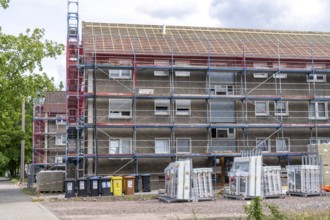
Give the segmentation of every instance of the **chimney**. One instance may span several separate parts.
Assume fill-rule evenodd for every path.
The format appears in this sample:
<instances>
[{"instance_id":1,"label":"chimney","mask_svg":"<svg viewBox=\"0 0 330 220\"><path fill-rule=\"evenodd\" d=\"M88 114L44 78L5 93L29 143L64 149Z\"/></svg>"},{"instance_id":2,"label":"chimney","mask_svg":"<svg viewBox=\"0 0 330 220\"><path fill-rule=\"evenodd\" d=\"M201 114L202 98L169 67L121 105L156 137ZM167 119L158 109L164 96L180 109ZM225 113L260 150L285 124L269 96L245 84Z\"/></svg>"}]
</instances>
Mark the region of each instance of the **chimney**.
<instances>
[{"instance_id":1,"label":"chimney","mask_svg":"<svg viewBox=\"0 0 330 220\"><path fill-rule=\"evenodd\" d=\"M163 24L162 34L165 35L166 33L166 24Z\"/></svg>"}]
</instances>

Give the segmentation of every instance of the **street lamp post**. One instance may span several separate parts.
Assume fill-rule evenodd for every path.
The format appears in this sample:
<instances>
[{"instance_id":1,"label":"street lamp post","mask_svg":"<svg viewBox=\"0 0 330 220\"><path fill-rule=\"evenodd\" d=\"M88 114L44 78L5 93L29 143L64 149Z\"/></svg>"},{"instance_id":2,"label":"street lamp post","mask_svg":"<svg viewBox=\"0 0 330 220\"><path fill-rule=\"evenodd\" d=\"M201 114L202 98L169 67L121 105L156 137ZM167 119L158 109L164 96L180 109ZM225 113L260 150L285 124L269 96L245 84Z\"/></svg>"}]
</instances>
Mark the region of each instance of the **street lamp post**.
<instances>
[{"instance_id":1,"label":"street lamp post","mask_svg":"<svg viewBox=\"0 0 330 220\"><path fill-rule=\"evenodd\" d=\"M24 139L25 133L25 99L23 99L22 104L22 129L23 137L21 141L21 152L20 169L20 184L21 186L24 182L24 178L25 164L25 137Z\"/></svg>"}]
</instances>

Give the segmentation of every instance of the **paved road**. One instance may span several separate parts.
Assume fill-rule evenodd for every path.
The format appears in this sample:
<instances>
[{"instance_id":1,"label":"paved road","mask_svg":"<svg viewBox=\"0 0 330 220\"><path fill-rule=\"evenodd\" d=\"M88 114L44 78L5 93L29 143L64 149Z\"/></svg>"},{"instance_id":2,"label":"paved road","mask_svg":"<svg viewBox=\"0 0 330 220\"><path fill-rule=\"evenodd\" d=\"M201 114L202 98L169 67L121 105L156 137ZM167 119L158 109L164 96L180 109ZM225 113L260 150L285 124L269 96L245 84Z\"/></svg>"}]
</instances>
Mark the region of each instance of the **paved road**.
<instances>
[{"instance_id":1,"label":"paved road","mask_svg":"<svg viewBox=\"0 0 330 220\"><path fill-rule=\"evenodd\" d=\"M32 198L29 196L24 194L21 189L17 186L11 183L6 179L0 177L0 219L7 220L31 220L29 219L38 220L53 220L58 219L57 217L45 208L40 203L36 202L32 202Z\"/></svg>"}]
</instances>

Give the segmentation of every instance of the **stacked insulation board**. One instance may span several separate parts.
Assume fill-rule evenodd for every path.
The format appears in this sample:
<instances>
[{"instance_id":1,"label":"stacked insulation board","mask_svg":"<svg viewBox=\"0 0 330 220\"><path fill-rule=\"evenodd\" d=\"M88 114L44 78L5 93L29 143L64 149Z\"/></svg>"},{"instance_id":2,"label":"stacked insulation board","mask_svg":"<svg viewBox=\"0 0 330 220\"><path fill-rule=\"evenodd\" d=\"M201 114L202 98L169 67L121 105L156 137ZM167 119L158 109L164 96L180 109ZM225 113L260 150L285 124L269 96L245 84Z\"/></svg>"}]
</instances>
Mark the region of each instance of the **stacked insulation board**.
<instances>
[{"instance_id":1,"label":"stacked insulation board","mask_svg":"<svg viewBox=\"0 0 330 220\"><path fill-rule=\"evenodd\" d=\"M318 146L318 154L321 156L323 165L323 171L324 185L330 185L330 144L321 144L319 145Z\"/></svg>"},{"instance_id":2,"label":"stacked insulation board","mask_svg":"<svg viewBox=\"0 0 330 220\"><path fill-rule=\"evenodd\" d=\"M310 155L319 155L322 159L322 164L323 166L321 167L324 180L324 185L330 185L330 145L328 142L327 144L323 144L315 145L317 144L312 145L308 145L308 151Z\"/></svg>"},{"instance_id":3,"label":"stacked insulation board","mask_svg":"<svg viewBox=\"0 0 330 220\"><path fill-rule=\"evenodd\" d=\"M37 174L37 186L39 190L39 192L62 192L64 191L64 187L65 171L42 171L38 173Z\"/></svg>"}]
</instances>

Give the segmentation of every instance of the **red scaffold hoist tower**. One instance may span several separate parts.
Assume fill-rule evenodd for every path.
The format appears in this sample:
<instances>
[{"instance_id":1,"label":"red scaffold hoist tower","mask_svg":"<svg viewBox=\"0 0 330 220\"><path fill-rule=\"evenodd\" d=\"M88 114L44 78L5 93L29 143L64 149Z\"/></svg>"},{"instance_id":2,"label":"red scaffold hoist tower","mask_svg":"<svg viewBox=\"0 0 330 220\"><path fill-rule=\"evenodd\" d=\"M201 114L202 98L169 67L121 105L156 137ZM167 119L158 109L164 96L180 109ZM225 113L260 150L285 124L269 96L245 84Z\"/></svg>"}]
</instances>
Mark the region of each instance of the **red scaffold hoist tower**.
<instances>
[{"instance_id":1,"label":"red scaffold hoist tower","mask_svg":"<svg viewBox=\"0 0 330 220\"><path fill-rule=\"evenodd\" d=\"M84 175L84 161L83 157L84 153L83 149L83 135L84 113L84 73L83 68L81 68L80 62L82 59L83 50L80 46L79 33L79 0L68 0L67 29L66 63L67 108L67 136L66 159L66 173L68 178L78 178Z\"/></svg>"}]
</instances>

